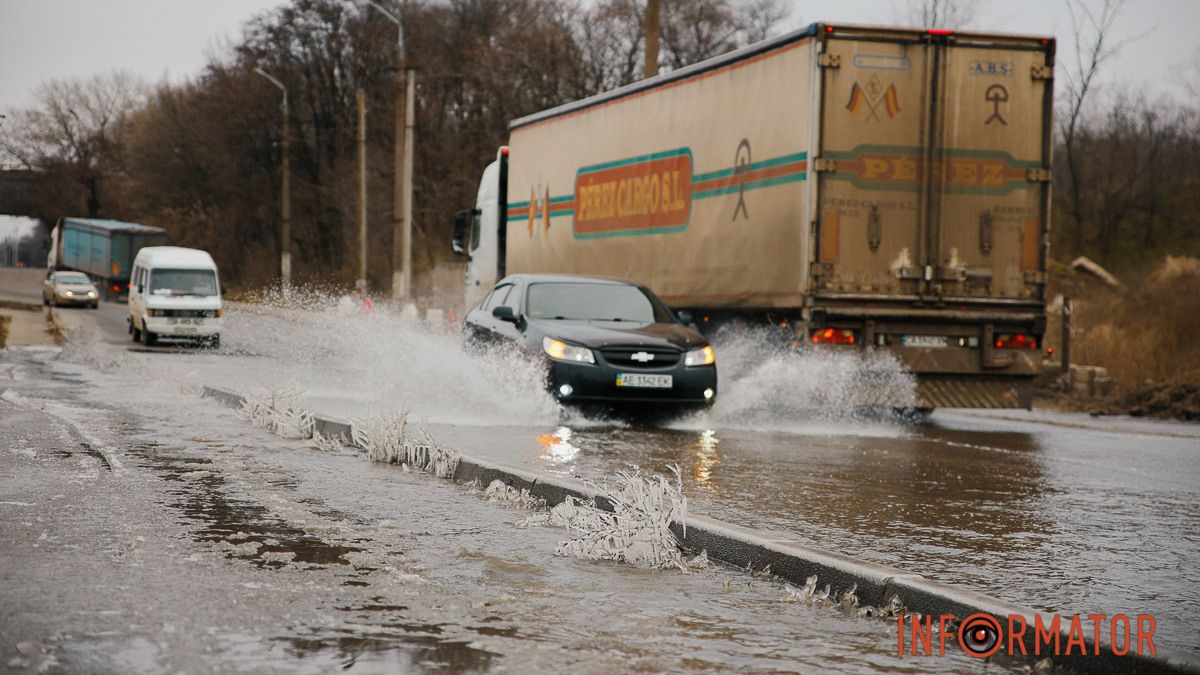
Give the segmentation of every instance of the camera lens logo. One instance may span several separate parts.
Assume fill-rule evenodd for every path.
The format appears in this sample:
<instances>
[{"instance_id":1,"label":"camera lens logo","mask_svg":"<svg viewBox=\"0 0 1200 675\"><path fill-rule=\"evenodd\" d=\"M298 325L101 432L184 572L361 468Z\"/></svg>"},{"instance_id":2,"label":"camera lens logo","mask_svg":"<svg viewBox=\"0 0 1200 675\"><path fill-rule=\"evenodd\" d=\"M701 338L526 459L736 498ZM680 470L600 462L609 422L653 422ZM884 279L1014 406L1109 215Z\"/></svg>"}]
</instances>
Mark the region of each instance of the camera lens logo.
<instances>
[{"instance_id":1,"label":"camera lens logo","mask_svg":"<svg viewBox=\"0 0 1200 675\"><path fill-rule=\"evenodd\" d=\"M986 658L991 656L999 649L1001 641L1001 625L995 617L984 613L976 613L965 618L960 625L958 632L958 640L960 645L968 655L978 658Z\"/></svg>"}]
</instances>

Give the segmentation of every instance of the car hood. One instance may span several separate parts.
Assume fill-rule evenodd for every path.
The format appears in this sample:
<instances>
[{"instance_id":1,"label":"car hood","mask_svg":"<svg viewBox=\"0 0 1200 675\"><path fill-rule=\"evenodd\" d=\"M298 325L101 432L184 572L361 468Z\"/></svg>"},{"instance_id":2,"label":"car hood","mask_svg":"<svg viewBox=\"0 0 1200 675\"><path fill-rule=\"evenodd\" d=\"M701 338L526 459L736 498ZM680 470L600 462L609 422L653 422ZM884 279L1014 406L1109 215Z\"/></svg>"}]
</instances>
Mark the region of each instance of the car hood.
<instances>
[{"instance_id":1,"label":"car hood","mask_svg":"<svg viewBox=\"0 0 1200 675\"><path fill-rule=\"evenodd\" d=\"M680 324L666 323L647 323L532 319L528 322L541 333L551 337L593 348L601 348L613 346L630 346L668 348L687 350L702 347L709 343L698 331Z\"/></svg>"}]
</instances>

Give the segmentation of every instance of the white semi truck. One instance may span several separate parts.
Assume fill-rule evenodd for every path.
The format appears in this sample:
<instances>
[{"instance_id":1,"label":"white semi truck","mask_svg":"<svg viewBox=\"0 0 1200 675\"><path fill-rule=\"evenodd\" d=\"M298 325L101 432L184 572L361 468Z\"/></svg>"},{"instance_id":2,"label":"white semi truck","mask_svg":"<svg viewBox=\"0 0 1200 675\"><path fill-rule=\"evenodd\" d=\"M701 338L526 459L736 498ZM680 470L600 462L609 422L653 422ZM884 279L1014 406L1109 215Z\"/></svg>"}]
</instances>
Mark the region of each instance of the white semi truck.
<instances>
[{"instance_id":1,"label":"white semi truck","mask_svg":"<svg viewBox=\"0 0 1200 675\"><path fill-rule=\"evenodd\" d=\"M474 306L502 276L513 273L570 273L627 278L648 285L676 310L690 310L703 329L734 318L779 327L782 339L843 349L888 349L917 377L920 406L1029 407L1034 377L1041 371L1049 213L1054 47L1053 38L818 23L695 65L510 122L510 140L483 173L475 206L455 217L454 250L468 256L465 302Z\"/></svg>"}]
</instances>

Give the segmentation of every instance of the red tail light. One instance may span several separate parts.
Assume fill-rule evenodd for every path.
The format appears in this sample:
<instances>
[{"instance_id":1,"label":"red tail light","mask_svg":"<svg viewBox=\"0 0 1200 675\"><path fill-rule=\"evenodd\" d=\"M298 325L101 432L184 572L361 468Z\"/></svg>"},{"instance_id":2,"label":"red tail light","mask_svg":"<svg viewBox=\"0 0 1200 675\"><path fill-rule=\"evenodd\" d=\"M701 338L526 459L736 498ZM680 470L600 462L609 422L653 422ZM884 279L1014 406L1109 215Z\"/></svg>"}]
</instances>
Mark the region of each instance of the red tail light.
<instances>
[{"instance_id":1,"label":"red tail light","mask_svg":"<svg viewBox=\"0 0 1200 675\"><path fill-rule=\"evenodd\" d=\"M954 30L945 29L941 29L931 28L927 30L927 34L935 36L950 36L954 34Z\"/></svg>"},{"instance_id":2,"label":"red tail light","mask_svg":"<svg viewBox=\"0 0 1200 675\"><path fill-rule=\"evenodd\" d=\"M853 330L828 328L813 333L811 341L815 344L838 344L851 345L855 344L855 338Z\"/></svg>"},{"instance_id":3,"label":"red tail light","mask_svg":"<svg viewBox=\"0 0 1200 675\"><path fill-rule=\"evenodd\" d=\"M122 287L118 284L114 284L111 288L113 292L120 292Z\"/></svg>"},{"instance_id":4,"label":"red tail light","mask_svg":"<svg viewBox=\"0 0 1200 675\"><path fill-rule=\"evenodd\" d=\"M994 346L998 349L1030 349L1034 350L1038 349L1037 339L1035 336L1026 334L1000 334L996 336Z\"/></svg>"}]
</instances>

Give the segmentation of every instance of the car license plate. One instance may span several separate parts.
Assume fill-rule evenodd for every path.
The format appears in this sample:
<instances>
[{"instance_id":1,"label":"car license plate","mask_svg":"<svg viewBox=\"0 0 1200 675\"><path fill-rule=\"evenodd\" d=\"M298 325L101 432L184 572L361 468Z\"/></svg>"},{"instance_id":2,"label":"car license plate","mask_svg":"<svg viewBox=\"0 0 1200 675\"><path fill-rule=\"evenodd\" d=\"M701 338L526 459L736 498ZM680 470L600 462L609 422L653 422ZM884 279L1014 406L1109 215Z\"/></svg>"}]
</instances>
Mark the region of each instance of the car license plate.
<instances>
[{"instance_id":1,"label":"car license plate","mask_svg":"<svg viewBox=\"0 0 1200 675\"><path fill-rule=\"evenodd\" d=\"M944 336L911 335L909 336L902 336L901 341L901 345L909 347L943 348L948 346L948 339Z\"/></svg>"},{"instance_id":2,"label":"car license plate","mask_svg":"<svg viewBox=\"0 0 1200 675\"><path fill-rule=\"evenodd\" d=\"M643 374L635 374L617 373L616 387L647 388L671 388L673 385L673 375Z\"/></svg>"},{"instance_id":3,"label":"car license plate","mask_svg":"<svg viewBox=\"0 0 1200 675\"><path fill-rule=\"evenodd\" d=\"M187 326L181 326L175 329L178 334L195 334L197 330L195 327Z\"/></svg>"}]
</instances>

